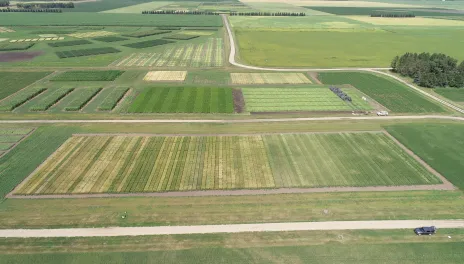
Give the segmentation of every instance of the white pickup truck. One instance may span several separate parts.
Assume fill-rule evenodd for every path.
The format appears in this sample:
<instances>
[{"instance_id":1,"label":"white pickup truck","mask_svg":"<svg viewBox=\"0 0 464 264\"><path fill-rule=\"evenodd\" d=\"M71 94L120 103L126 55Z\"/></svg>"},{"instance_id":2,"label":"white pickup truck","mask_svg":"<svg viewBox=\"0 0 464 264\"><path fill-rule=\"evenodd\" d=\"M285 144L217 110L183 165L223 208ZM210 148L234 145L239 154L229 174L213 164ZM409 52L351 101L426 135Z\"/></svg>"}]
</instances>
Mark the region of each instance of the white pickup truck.
<instances>
[{"instance_id":1,"label":"white pickup truck","mask_svg":"<svg viewBox=\"0 0 464 264\"><path fill-rule=\"evenodd\" d=\"M386 111L379 111L378 113L377 111L377 116L388 116L388 112Z\"/></svg>"}]
</instances>

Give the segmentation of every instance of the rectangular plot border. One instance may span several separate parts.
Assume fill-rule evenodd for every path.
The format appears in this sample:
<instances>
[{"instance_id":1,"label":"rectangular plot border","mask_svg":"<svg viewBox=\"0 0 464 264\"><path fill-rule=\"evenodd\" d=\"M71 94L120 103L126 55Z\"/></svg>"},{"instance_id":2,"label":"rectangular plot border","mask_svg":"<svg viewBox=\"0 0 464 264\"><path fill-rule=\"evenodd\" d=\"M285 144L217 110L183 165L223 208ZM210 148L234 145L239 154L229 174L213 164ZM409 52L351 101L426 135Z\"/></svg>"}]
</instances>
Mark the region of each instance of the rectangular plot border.
<instances>
[{"instance_id":1,"label":"rectangular plot border","mask_svg":"<svg viewBox=\"0 0 464 264\"><path fill-rule=\"evenodd\" d=\"M453 191L457 188L443 176L405 146L385 130L374 130L372 131L349 131L315 132L258 133L250 134L160 134L138 133L86 133L72 134L73 137L124 136L132 137L145 136L153 137L160 136L189 136L193 137L216 136L244 136L269 135L302 134L328 134L351 133L383 133L395 143L410 156L435 176L441 180L442 184L418 185L380 186L352 187L322 187L300 188L271 188L249 189L210 190L180 191L149 192L143 193L138 192L130 193L100 193L78 194L36 195L19 195L15 194L16 190L20 189L40 168L44 166L47 162L56 152L56 151L50 155L29 175L9 193L8 193L5 198L24 199L51 199L74 198L106 198L129 197L188 197L211 196L244 196L259 195L282 194L317 193L344 192L383 192L406 191L433 190L442 190ZM28 135L35 131L34 128ZM27 137L24 137L18 144Z\"/></svg>"}]
</instances>

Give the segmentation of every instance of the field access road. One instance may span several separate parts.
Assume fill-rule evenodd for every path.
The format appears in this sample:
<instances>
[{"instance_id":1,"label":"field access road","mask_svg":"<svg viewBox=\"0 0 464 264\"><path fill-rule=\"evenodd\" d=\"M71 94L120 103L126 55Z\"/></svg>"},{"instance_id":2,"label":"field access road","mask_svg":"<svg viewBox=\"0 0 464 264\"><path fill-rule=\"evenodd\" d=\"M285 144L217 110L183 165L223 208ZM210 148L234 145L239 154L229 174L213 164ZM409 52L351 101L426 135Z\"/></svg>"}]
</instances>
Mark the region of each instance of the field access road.
<instances>
[{"instance_id":1,"label":"field access road","mask_svg":"<svg viewBox=\"0 0 464 264\"><path fill-rule=\"evenodd\" d=\"M247 65L242 64L235 61L236 51L236 45L229 21L226 15L222 14L222 18L228 34L230 46L229 63L233 65L238 67L243 68L254 70L271 71L289 71L293 72L298 71L312 71L316 72L321 71L363 71L370 72L387 76L396 80L424 95L460 113L464 114L464 110L448 102L426 92L420 89L398 77L392 74L387 72L383 72L382 70L389 70L392 68L319 68L321 69L313 68L273 68L259 67Z\"/></svg>"},{"instance_id":2,"label":"field access road","mask_svg":"<svg viewBox=\"0 0 464 264\"><path fill-rule=\"evenodd\" d=\"M290 118L280 118L258 119L238 119L234 120L220 119L122 119L90 120L62 120L58 119L50 120L45 120L41 119L35 120L0 120L0 124L45 124L68 123L255 123L278 122L287 122L310 121L326 121L369 120L413 120L434 119L460 121L464 121L464 117L455 116L433 115L419 115L417 116L356 116L334 117L324 117Z\"/></svg>"},{"instance_id":3,"label":"field access road","mask_svg":"<svg viewBox=\"0 0 464 264\"><path fill-rule=\"evenodd\" d=\"M301 231L314 230L360 230L364 229L371 230L400 229L412 229L418 227L435 225L438 229L445 228L464 228L464 220L378 220L376 221L340 221L318 222L273 223L251 224L211 225L185 226L167 226L145 227L118 227L96 228L78 228L56 229L6 229L0 230L0 237L5 238L16 238L39 237L45 238L56 237L102 237L125 236L162 235L187 234L203 234L226 233L259 232Z\"/></svg>"}]
</instances>

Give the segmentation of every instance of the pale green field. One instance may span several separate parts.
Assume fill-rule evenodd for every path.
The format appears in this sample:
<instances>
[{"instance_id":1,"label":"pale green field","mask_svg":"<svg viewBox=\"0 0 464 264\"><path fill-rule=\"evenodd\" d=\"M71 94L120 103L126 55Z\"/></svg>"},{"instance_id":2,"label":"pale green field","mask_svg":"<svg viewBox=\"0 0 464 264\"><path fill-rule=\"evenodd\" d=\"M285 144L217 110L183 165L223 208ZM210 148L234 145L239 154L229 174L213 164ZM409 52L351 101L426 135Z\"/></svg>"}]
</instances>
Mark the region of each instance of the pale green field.
<instances>
[{"instance_id":1,"label":"pale green field","mask_svg":"<svg viewBox=\"0 0 464 264\"><path fill-rule=\"evenodd\" d=\"M152 2L144 3L120 8L103 11L100 13L134 13L139 14L143 11L160 9L159 8L170 4L173 2L158 1L154 1Z\"/></svg>"}]
</instances>

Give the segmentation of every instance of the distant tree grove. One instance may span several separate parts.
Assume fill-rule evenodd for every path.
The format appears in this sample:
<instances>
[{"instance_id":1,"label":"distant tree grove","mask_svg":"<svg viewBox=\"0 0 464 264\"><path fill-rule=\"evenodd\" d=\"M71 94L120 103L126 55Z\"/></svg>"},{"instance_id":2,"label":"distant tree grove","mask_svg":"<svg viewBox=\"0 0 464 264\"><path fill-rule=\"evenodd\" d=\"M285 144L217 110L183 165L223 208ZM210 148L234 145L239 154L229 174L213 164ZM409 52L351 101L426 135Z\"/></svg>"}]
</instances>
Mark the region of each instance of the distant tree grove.
<instances>
[{"instance_id":1,"label":"distant tree grove","mask_svg":"<svg viewBox=\"0 0 464 264\"><path fill-rule=\"evenodd\" d=\"M429 53L423 53L419 54L415 53L405 53L404 55L395 57L391 64L393 71L405 76L413 78L415 83L423 87L454 87L459 88L464 87L464 61L458 65L458 60L444 54L438 53L431 54Z\"/></svg>"},{"instance_id":2,"label":"distant tree grove","mask_svg":"<svg viewBox=\"0 0 464 264\"><path fill-rule=\"evenodd\" d=\"M0 7L5 7L10 5L10 1L8 0L0 0Z\"/></svg>"},{"instance_id":3,"label":"distant tree grove","mask_svg":"<svg viewBox=\"0 0 464 264\"><path fill-rule=\"evenodd\" d=\"M53 8L74 8L74 3L70 2L66 3L18 3L15 5L19 8L31 9L36 8L44 9Z\"/></svg>"},{"instance_id":4,"label":"distant tree grove","mask_svg":"<svg viewBox=\"0 0 464 264\"><path fill-rule=\"evenodd\" d=\"M371 17L379 17L396 18L414 18L415 16L414 14L408 13L374 13L376 14L371 14Z\"/></svg>"},{"instance_id":5,"label":"distant tree grove","mask_svg":"<svg viewBox=\"0 0 464 264\"><path fill-rule=\"evenodd\" d=\"M8 8L6 9L0 9L0 12L28 12L45 13L62 13L62 10L60 9L12 9Z\"/></svg>"}]
</instances>

